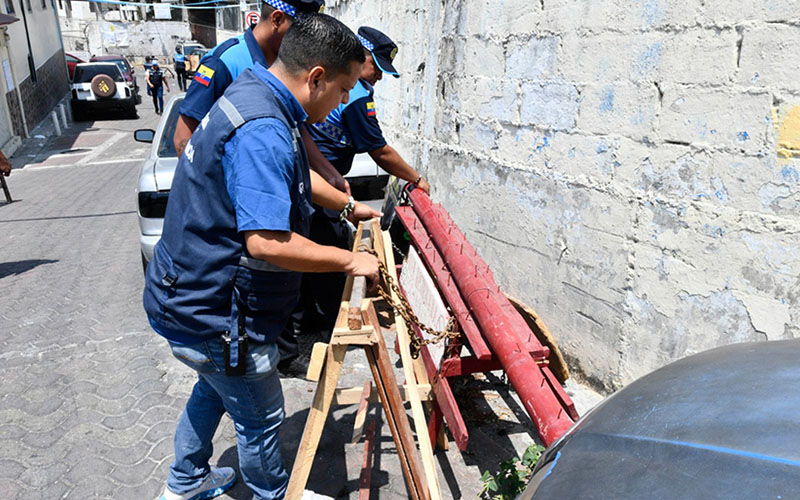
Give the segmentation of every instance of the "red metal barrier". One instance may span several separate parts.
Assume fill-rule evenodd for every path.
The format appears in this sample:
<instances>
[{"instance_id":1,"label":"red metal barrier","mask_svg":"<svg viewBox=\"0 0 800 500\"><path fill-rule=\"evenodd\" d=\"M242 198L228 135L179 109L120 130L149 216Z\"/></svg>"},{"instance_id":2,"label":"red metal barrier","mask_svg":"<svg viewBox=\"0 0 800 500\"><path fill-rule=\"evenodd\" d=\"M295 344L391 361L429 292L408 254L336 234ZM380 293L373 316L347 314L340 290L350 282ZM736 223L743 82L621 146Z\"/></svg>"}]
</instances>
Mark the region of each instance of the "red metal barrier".
<instances>
[{"instance_id":1,"label":"red metal barrier","mask_svg":"<svg viewBox=\"0 0 800 500\"><path fill-rule=\"evenodd\" d=\"M553 378L548 367L536 364L548 356L550 350L540 344L533 333L497 285L489 268L441 206L432 204L429 198L422 190L416 189L409 194L413 208L442 257L465 303L480 328L482 334L498 359L529 415L537 427L538 433L545 445L551 444L567 431L573 423L574 408L566 393L551 386Z\"/></svg>"}]
</instances>

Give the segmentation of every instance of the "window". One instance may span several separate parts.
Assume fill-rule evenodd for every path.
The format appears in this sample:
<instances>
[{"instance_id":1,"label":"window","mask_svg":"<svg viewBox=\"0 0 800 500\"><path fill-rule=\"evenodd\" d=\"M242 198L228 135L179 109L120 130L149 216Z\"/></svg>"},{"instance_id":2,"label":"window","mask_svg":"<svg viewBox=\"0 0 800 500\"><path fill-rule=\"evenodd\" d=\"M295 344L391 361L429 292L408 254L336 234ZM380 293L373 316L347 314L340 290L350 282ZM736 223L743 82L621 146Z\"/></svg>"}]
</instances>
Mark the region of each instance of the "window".
<instances>
[{"instance_id":1,"label":"window","mask_svg":"<svg viewBox=\"0 0 800 500\"><path fill-rule=\"evenodd\" d=\"M47 8L47 0L41 0L41 6L43 10L46 10Z\"/></svg>"},{"instance_id":2,"label":"window","mask_svg":"<svg viewBox=\"0 0 800 500\"><path fill-rule=\"evenodd\" d=\"M31 0L27 0L27 10L30 12L32 12L32 9ZM21 2L23 1L21 0L20 0Z\"/></svg>"},{"instance_id":3,"label":"window","mask_svg":"<svg viewBox=\"0 0 800 500\"><path fill-rule=\"evenodd\" d=\"M5 0L7 13L10 14L14 14L15 12L13 1L14 0Z\"/></svg>"},{"instance_id":4,"label":"window","mask_svg":"<svg viewBox=\"0 0 800 500\"><path fill-rule=\"evenodd\" d=\"M105 74L112 77L116 81L124 81L124 78L116 65L112 64L94 64L80 65L80 64L76 66L73 81L76 83L83 83L90 82L94 76L101 74Z\"/></svg>"}]
</instances>

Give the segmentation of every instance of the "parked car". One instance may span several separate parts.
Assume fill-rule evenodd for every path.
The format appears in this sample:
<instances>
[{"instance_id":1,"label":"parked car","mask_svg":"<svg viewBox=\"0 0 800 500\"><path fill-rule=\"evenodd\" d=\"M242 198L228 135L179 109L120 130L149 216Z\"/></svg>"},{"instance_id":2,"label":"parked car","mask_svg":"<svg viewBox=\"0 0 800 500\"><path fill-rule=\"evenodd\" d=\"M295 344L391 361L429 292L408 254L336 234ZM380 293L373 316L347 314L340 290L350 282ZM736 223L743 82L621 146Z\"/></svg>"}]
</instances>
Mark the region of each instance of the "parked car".
<instances>
[{"instance_id":1,"label":"parked car","mask_svg":"<svg viewBox=\"0 0 800 500\"><path fill-rule=\"evenodd\" d=\"M172 97L167 104L155 131L150 129L139 129L134 132L134 139L140 142L152 143L151 149L140 170L137 189L137 200L139 227L139 237L143 270L152 258L154 246L160 238L170 188L178 159L174 145L173 138L179 114L180 105L185 96L181 94Z\"/></svg>"},{"instance_id":2,"label":"parked car","mask_svg":"<svg viewBox=\"0 0 800 500\"><path fill-rule=\"evenodd\" d=\"M136 98L134 90L125 78L117 65L113 63L103 62L93 63L80 63L76 65L72 85L72 95L71 104L74 120L79 121L86 119L87 113L102 111L120 111L131 117L136 117Z\"/></svg>"},{"instance_id":3,"label":"parked car","mask_svg":"<svg viewBox=\"0 0 800 500\"><path fill-rule=\"evenodd\" d=\"M800 394L795 390L800 384L800 339L737 344L710 350L675 362L639 379L605 400L579 420L562 438L548 448L536 466L531 482L518 500L563 498L568 499L715 499L736 500L800 498L800 426L797 421L800 410Z\"/></svg>"},{"instance_id":4,"label":"parked car","mask_svg":"<svg viewBox=\"0 0 800 500\"><path fill-rule=\"evenodd\" d=\"M131 84L136 93L140 91L135 76L135 71L133 67L124 56L117 54L106 54L108 55L92 56L89 62L113 62L118 66L126 81Z\"/></svg>"},{"instance_id":5,"label":"parked car","mask_svg":"<svg viewBox=\"0 0 800 500\"><path fill-rule=\"evenodd\" d=\"M142 165L138 179L137 198L140 248L143 267L152 259L154 246L159 241L163 226L163 220L174 173L178 160L174 147L173 138L181 104L185 94L178 94L169 100L156 130L142 129L134 131L134 139L140 142L153 143L150 152ZM372 184L377 183L378 166L367 164L372 160L366 155L357 155L367 159L359 159L357 168L354 161L354 167L346 177L350 183L354 193L358 193L363 183Z\"/></svg>"},{"instance_id":6,"label":"parked car","mask_svg":"<svg viewBox=\"0 0 800 500\"><path fill-rule=\"evenodd\" d=\"M65 57L69 76L70 80L73 80L76 64L87 62L80 58L69 53L65 53Z\"/></svg>"},{"instance_id":7,"label":"parked car","mask_svg":"<svg viewBox=\"0 0 800 500\"><path fill-rule=\"evenodd\" d=\"M194 48L186 57L187 63L186 65L187 75L190 80L193 78L200 64L200 60L210 51L210 49L202 48Z\"/></svg>"}]
</instances>

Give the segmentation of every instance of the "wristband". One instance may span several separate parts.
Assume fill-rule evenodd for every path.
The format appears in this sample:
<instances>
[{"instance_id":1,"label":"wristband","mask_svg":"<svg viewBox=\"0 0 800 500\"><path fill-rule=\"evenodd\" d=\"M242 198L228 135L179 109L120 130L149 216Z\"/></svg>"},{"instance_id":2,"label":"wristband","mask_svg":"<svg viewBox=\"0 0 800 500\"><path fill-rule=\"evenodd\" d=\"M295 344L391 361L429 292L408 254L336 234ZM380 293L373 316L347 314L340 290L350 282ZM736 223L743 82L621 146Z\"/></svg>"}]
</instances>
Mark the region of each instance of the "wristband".
<instances>
[{"instance_id":1,"label":"wristband","mask_svg":"<svg viewBox=\"0 0 800 500\"><path fill-rule=\"evenodd\" d=\"M419 182L424 178L420 175L412 184L415 186L418 186Z\"/></svg>"},{"instance_id":2,"label":"wristband","mask_svg":"<svg viewBox=\"0 0 800 500\"><path fill-rule=\"evenodd\" d=\"M349 195L347 204L345 206L341 211L339 216L339 220L342 221L346 219L348 215L352 213L355 207L355 201L353 197Z\"/></svg>"}]
</instances>

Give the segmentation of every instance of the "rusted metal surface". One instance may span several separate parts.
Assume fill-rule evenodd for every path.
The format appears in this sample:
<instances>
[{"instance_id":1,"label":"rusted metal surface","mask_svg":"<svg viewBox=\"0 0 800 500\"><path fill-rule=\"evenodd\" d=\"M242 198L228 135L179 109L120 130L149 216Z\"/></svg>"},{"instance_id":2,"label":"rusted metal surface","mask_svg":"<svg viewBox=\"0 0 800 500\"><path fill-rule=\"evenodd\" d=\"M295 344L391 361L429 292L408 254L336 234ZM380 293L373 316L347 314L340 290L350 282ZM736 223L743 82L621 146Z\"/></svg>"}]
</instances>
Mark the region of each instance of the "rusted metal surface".
<instances>
[{"instance_id":1,"label":"rusted metal surface","mask_svg":"<svg viewBox=\"0 0 800 500\"><path fill-rule=\"evenodd\" d=\"M571 402L565 392L557 394L548 377L543 371L550 370L537 364L537 360L546 359L550 350L542 345L522 318L497 285L490 270L443 208L433 204L424 192L418 189L410 191L409 196L414 211L442 258L460 294L492 351L498 358L511 383L536 427L540 437L547 446L567 431L573 423L569 410Z\"/></svg>"}]
</instances>

